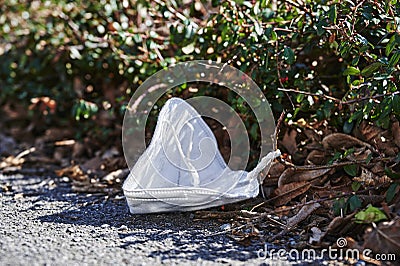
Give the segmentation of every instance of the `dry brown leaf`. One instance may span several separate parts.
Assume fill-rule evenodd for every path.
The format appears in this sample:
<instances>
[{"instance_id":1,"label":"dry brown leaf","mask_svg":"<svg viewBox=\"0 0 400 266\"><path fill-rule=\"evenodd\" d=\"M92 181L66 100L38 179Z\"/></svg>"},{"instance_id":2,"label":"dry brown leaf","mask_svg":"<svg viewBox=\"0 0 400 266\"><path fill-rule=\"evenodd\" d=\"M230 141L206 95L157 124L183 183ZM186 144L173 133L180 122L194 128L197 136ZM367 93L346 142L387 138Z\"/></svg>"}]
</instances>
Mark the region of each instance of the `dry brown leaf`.
<instances>
[{"instance_id":1,"label":"dry brown leaf","mask_svg":"<svg viewBox=\"0 0 400 266\"><path fill-rule=\"evenodd\" d=\"M72 189L74 192L87 193L106 193L108 194L117 192L116 191L116 189L112 187L108 187L107 185L96 182L91 182L89 179L85 181L79 181L73 180L72 185Z\"/></svg>"},{"instance_id":2,"label":"dry brown leaf","mask_svg":"<svg viewBox=\"0 0 400 266\"><path fill-rule=\"evenodd\" d=\"M400 193L399 195L398 190L395 191L397 191L396 194L395 198L394 198L393 202L396 202L394 208L393 212L398 214L399 216L400 214Z\"/></svg>"},{"instance_id":3,"label":"dry brown leaf","mask_svg":"<svg viewBox=\"0 0 400 266\"><path fill-rule=\"evenodd\" d=\"M305 164L320 165L322 165L326 163L326 155L324 151L316 150L312 150L307 156L305 162Z\"/></svg>"},{"instance_id":4,"label":"dry brown leaf","mask_svg":"<svg viewBox=\"0 0 400 266\"><path fill-rule=\"evenodd\" d=\"M59 141L72 138L73 135L74 137L74 132L72 128L50 128L46 130L44 134L44 139L41 140L48 141Z\"/></svg>"},{"instance_id":5,"label":"dry brown leaf","mask_svg":"<svg viewBox=\"0 0 400 266\"><path fill-rule=\"evenodd\" d=\"M355 177L353 178L355 182L356 181L361 182L367 185L368 186L375 186L376 184L375 180L376 176L370 171L363 167L361 167L362 169L361 174L359 177Z\"/></svg>"},{"instance_id":6,"label":"dry brown leaf","mask_svg":"<svg viewBox=\"0 0 400 266\"><path fill-rule=\"evenodd\" d=\"M382 203L385 199L385 195L358 195L359 199L363 202L364 205L372 204L370 205L378 205Z\"/></svg>"},{"instance_id":7,"label":"dry brown leaf","mask_svg":"<svg viewBox=\"0 0 400 266\"><path fill-rule=\"evenodd\" d=\"M316 203L305 205L303 206L298 213L294 216L289 218L287 225L289 227L293 227L295 226L307 218L313 212L321 206L318 202L314 202Z\"/></svg>"},{"instance_id":8,"label":"dry brown leaf","mask_svg":"<svg viewBox=\"0 0 400 266\"><path fill-rule=\"evenodd\" d=\"M327 168L327 169L306 170L296 170L293 168L288 168L283 172L278 181L278 187L280 187L286 184L294 182L306 181L310 181L327 173L332 169Z\"/></svg>"},{"instance_id":9,"label":"dry brown leaf","mask_svg":"<svg viewBox=\"0 0 400 266\"><path fill-rule=\"evenodd\" d=\"M199 210L194 213L194 219L196 220L205 219L209 220L211 219L222 220L226 221L224 220L230 221L237 218L239 214L237 211L230 211L226 212L216 211Z\"/></svg>"},{"instance_id":10,"label":"dry brown leaf","mask_svg":"<svg viewBox=\"0 0 400 266\"><path fill-rule=\"evenodd\" d=\"M9 167L17 166L21 166L25 161L25 159L23 158L18 158L13 156L9 156L0 162L0 169L3 169Z\"/></svg>"},{"instance_id":11,"label":"dry brown leaf","mask_svg":"<svg viewBox=\"0 0 400 266\"><path fill-rule=\"evenodd\" d=\"M331 197L335 195L339 195L343 193L348 193L352 192L352 190L351 186L352 180L348 180L350 181L348 183L347 180L343 180L345 181L340 185L336 186L331 186L333 185L329 182L323 186L318 186L312 185L312 186L309 191L320 198ZM330 202L326 202L326 204L330 204Z\"/></svg>"},{"instance_id":12,"label":"dry brown leaf","mask_svg":"<svg viewBox=\"0 0 400 266\"><path fill-rule=\"evenodd\" d=\"M385 175L385 166L384 162L378 161L380 162L375 163L371 169L370 170L370 171L379 176L383 175L384 173Z\"/></svg>"},{"instance_id":13,"label":"dry brown leaf","mask_svg":"<svg viewBox=\"0 0 400 266\"><path fill-rule=\"evenodd\" d=\"M297 150L297 145L296 141L297 131L295 130L288 129L284 135L281 142L282 146L284 146L288 152L288 153L292 155L296 153L298 149Z\"/></svg>"},{"instance_id":14,"label":"dry brown leaf","mask_svg":"<svg viewBox=\"0 0 400 266\"><path fill-rule=\"evenodd\" d=\"M388 183L392 180L385 175L384 175L380 177L374 174L374 173L363 167L361 167L362 171L361 170L361 175L358 177L354 177L353 180L356 181L360 182L366 185L367 186L376 186L381 184Z\"/></svg>"},{"instance_id":15,"label":"dry brown leaf","mask_svg":"<svg viewBox=\"0 0 400 266\"><path fill-rule=\"evenodd\" d=\"M79 165L73 165L59 170L55 170L56 175L57 175L60 177L66 176L72 179L79 181L84 181L89 180L89 178L80 167Z\"/></svg>"},{"instance_id":16,"label":"dry brown leaf","mask_svg":"<svg viewBox=\"0 0 400 266\"><path fill-rule=\"evenodd\" d=\"M375 126L371 123L367 121L362 121L359 126L355 128L355 136L359 138L363 138L364 140L369 141L373 139L378 136L381 132L381 129Z\"/></svg>"},{"instance_id":17,"label":"dry brown leaf","mask_svg":"<svg viewBox=\"0 0 400 266\"><path fill-rule=\"evenodd\" d=\"M333 218L331 222L329 224L326 230L326 233L329 234L336 235L340 235L340 236L347 232L347 228L348 226L353 224L352 221L353 217L355 214L355 212L344 217L340 217L340 216Z\"/></svg>"},{"instance_id":18,"label":"dry brown leaf","mask_svg":"<svg viewBox=\"0 0 400 266\"><path fill-rule=\"evenodd\" d=\"M272 192L270 188L268 187L276 187L278 180L279 176L282 174L285 169L285 167L282 163L275 161L273 161L271 166L268 172L267 171L267 175L263 181L263 188L269 190L268 191L266 191L264 191L264 195L268 195Z\"/></svg>"},{"instance_id":19,"label":"dry brown leaf","mask_svg":"<svg viewBox=\"0 0 400 266\"><path fill-rule=\"evenodd\" d=\"M391 128L394 141L394 142L397 146L398 147L400 148L400 126L398 121L397 121L392 124L392 128Z\"/></svg>"},{"instance_id":20,"label":"dry brown leaf","mask_svg":"<svg viewBox=\"0 0 400 266\"><path fill-rule=\"evenodd\" d=\"M96 120L99 125L103 127L111 127L113 124L115 119L115 115L111 112L105 110L101 110L98 114L97 113L98 119Z\"/></svg>"},{"instance_id":21,"label":"dry brown leaf","mask_svg":"<svg viewBox=\"0 0 400 266\"><path fill-rule=\"evenodd\" d=\"M311 185L309 182L305 181L301 181L299 182L295 182L287 184L284 185L275 189L271 196L274 197L274 204L275 206L279 206L283 205L287 203L292 199L304 193L309 189Z\"/></svg>"},{"instance_id":22,"label":"dry brown leaf","mask_svg":"<svg viewBox=\"0 0 400 266\"><path fill-rule=\"evenodd\" d=\"M17 144L14 138L4 135L1 132L0 135L0 156L8 156L12 154L17 146Z\"/></svg>"},{"instance_id":23,"label":"dry brown leaf","mask_svg":"<svg viewBox=\"0 0 400 266\"><path fill-rule=\"evenodd\" d=\"M381 262L370 257L366 256L363 255L363 250L364 250L358 243L358 242L351 237L347 236L346 238L345 236L346 242L346 246L344 247L346 250L346 252L350 249L359 251L359 258L367 263L367 265L374 265L379 266L383 265ZM356 262L355 258L350 258L349 256L348 260L349 259L348 263L350 263L352 265L357 264L357 260ZM337 244L334 244L334 248L338 248Z\"/></svg>"},{"instance_id":24,"label":"dry brown leaf","mask_svg":"<svg viewBox=\"0 0 400 266\"><path fill-rule=\"evenodd\" d=\"M232 230L232 233L229 235L227 235L241 244L245 246L250 246L252 243L251 239L257 238L260 236L259 231L256 227L252 226L250 227L252 228L247 228L244 230Z\"/></svg>"},{"instance_id":25,"label":"dry brown leaf","mask_svg":"<svg viewBox=\"0 0 400 266\"><path fill-rule=\"evenodd\" d=\"M380 224L375 228L368 228L364 236L365 241L363 247L368 248L377 253L386 253L384 254L392 253L397 254L395 255L400 256L400 218L399 217L389 222L384 222Z\"/></svg>"},{"instance_id":26,"label":"dry brown leaf","mask_svg":"<svg viewBox=\"0 0 400 266\"><path fill-rule=\"evenodd\" d=\"M105 168L103 169L108 172L117 170L122 168L126 168L127 166L125 159L122 157L115 157L113 158L104 159L101 166Z\"/></svg>"},{"instance_id":27,"label":"dry brown leaf","mask_svg":"<svg viewBox=\"0 0 400 266\"><path fill-rule=\"evenodd\" d=\"M315 150L321 150L323 148L321 144L321 142L318 142L314 140L313 140L310 142L305 144L302 148L302 150L312 151ZM302 142L301 144L303 144ZM308 156L308 153L307 154Z\"/></svg>"},{"instance_id":28,"label":"dry brown leaf","mask_svg":"<svg viewBox=\"0 0 400 266\"><path fill-rule=\"evenodd\" d=\"M20 102L12 101L9 101L5 102L1 109L1 110L4 115L3 114L2 119L5 122L19 120L28 119L29 115L28 116L28 111L25 105Z\"/></svg>"},{"instance_id":29,"label":"dry brown leaf","mask_svg":"<svg viewBox=\"0 0 400 266\"><path fill-rule=\"evenodd\" d=\"M72 153L72 158L78 158L83 156L86 150L85 145L80 142L76 142L73 144Z\"/></svg>"},{"instance_id":30,"label":"dry brown leaf","mask_svg":"<svg viewBox=\"0 0 400 266\"><path fill-rule=\"evenodd\" d=\"M3 169L7 167L20 166L26 162L26 157L36 151L36 149L35 147L31 147L31 148L25 150L19 153L18 155L14 156L10 156L6 158L2 161L0 163L0 169Z\"/></svg>"},{"instance_id":31,"label":"dry brown leaf","mask_svg":"<svg viewBox=\"0 0 400 266\"><path fill-rule=\"evenodd\" d=\"M358 135L362 138L367 142L376 147L382 152L389 156L394 156L398 153L399 149L396 145L393 145L394 139L392 133L387 130L384 130L379 127L373 125L373 124L366 121L362 121L355 134Z\"/></svg>"},{"instance_id":32,"label":"dry brown leaf","mask_svg":"<svg viewBox=\"0 0 400 266\"><path fill-rule=\"evenodd\" d=\"M304 128L303 132L306 136L307 138L312 140L316 142L320 142L321 140L321 136L322 135L318 134L317 130L316 130L313 128Z\"/></svg>"},{"instance_id":33,"label":"dry brown leaf","mask_svg":"<svg viewBox=\"0 0 400 266\"><path fill-rule=\"evenodd\" d=\"M99 170L101 169L103 161L102 160L100 157L93 157L93 158L85 162L81 167L84 171L93 170L91 171Z\"/></svg>"},{"instance_id":34,"label":"dry brown leaf","mask_svg":"<svg viewBox=\"0 0 400 266\"><path fill-rule=\"evenodd\" d=\"M275 213L281 218L283 217L281 216L288 216L290 213L292 209L290 206L279 206L275 208L274 209Z\"/></svg>"},{"instance_id":35,"label":"dry brown leaf","mask_svg":"<svg viewBox=\"0 0 400 266\"><path fill-rule=\"evenodd\" d=\"M289 180L290 177L293 176L296 171L295 168L287 168L281 175L278 180L278 187L279 187L287 183L291 183L289 182L287 182L283 183L282 180L284 181Z\"/></svg>"},{"instance_id":36,"label":"dry brown leaf","mask_svg":"<svg viewBox=\"0 0 400 266\"><path fill-rule=\"evenodd\" d=\"M101 179L108 183L107 184L111 185L117 183L121 183L122 180L125 180L128 175L130 171L127 167L126 169L119 169L108 174Z\"/></svg>"},{"instance_id":37,"label":"dry brown leaf","mask_svg":"<svg viewBox=\"0 0 400 266\"><path fill-rule=\"evenodd\" d=\"M329 150L330 149L339 150L348 149L350 148L359 146L360 147L367 147L372 150L375 150L371 145L356 138L352 136L346 134L340 133L333 133L323 138L322 143L325 149Z\"/></svg>"},{"instance_id":38,"label":"dry brown leaf","mask_svg":"<svg viewBox=\"0 0 400 266\"><path fill-rule=\"evenodd\" d=\"M115 146L105 151L101 157L101 159L105 160L106 159L111 159L119 156L120 154L119 155L119 151Z\"/></svg>"},{"instance_id":39,"label":"dry brown leaf","mask_svg":"<svg viewBox=\"0 0 400 266\"><path fill-rule=\"evenodd\" d=\"M268 173L268 177L266 178L278 178L284 172L285 168L285 167L282 163L276 161L272 162L272 163Z\"/></svg>"},{"instance_id":40,"label":"dry brown leaf","mask_svg":"<svg viewBox=\"0 0 400 266\"><path fill-rule=\"evenodd\" d=\"M356 161L366 161L371 155L372 157L372 151L370 150L366 147L362 147L360 148L354 148L354 152L348 155L347 157L349 160Z\"/></svg>"}]
</instances>

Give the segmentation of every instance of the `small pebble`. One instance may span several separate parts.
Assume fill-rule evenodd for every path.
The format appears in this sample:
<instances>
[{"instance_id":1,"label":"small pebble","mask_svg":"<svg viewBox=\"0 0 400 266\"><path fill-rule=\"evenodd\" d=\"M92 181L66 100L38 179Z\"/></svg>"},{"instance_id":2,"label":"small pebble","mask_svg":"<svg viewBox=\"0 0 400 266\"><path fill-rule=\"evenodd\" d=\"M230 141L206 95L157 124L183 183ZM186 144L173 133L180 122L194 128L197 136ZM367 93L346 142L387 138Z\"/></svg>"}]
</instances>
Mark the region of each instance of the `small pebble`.
<instances>
[{"instance_id":1,"label":"small pebble","mask_svg":"<svg viewBox=\"0 0 400 266\"><path fill-rule=\"evenodd\" d=\"M119 231L123 231L128 230L128 227L125 225L121 225L118 229Z\"/></svg>"},{"instance_id":2,"label":"small pebble","mask_svg":"<svg viewBox=\"0 0 400 266\"><path fill-rule=\"evenodd\" d=\"M220 226L220 230L222 230L227 231L231 229L231 225L229 224L224 224Z\"/></svg>"}]
</instances>

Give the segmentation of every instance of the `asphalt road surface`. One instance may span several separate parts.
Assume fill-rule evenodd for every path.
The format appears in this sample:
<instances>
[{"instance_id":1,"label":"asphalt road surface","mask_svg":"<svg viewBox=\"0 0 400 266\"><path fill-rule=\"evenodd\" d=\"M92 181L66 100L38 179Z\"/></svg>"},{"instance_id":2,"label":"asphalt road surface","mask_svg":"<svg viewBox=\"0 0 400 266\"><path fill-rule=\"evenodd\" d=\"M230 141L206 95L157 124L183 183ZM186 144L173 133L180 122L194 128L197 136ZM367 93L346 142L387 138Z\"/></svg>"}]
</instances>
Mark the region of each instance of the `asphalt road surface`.
<instances>
[{"instance_id":1,"label":"asphalt road surface","mask_svg":"<svg viewBox=\"0 0 400 266\"><path fill-rule=\"evenodd\" d=\"M177 265L288 265L286 261L275 261L259 258L259 250L264 247L259 244L244 246L239 244L221 232L221 224L214 221L194 220L192 213L181 213L142 215L130 215L124 197L115 198L105 201L105 197L73 193L68 182L56 177L18 175L0 175L1 192L0 197L0 265L157 265L162 264Z\"/></svg>"}]
</instances>

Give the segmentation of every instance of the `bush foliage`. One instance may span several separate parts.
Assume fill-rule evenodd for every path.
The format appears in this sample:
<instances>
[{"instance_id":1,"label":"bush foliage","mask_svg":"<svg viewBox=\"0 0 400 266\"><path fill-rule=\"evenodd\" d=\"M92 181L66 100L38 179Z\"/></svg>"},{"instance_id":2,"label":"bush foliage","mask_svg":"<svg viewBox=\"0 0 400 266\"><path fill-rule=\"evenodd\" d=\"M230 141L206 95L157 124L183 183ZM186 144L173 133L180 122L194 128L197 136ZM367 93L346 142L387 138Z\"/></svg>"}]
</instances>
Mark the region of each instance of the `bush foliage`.
<instances>
[{"instance_id":1,"label":"bush foliage","mask_svg":"<svg viewBox=\"0 0 400 266\"><path fill-rule=\"evenodd\" d=\"M2 0L0 7L0 58L1 62L0 81L0 103L15 102L29 104L39 101L44 102L45 108L40 110L50 123L56 117L62 117L70 123L75 123L84 134L95 125L106 135L106 128L116 125L102 125L98 120L104 114L120 124L124 108L135 89L148 77L160 69L176 62L197 59L209 59L234 65L251 76L265 93L277 115L287 109L287 120L296 120L301 117L310 120L327 120L339 129L348 132L363 119L374 121L377 125L387 128L392 118L400 116L400 96L398 92L400 48L400 6L396 0L376 1L369 0L357 1L235 1L227 0L117 1L51 1ZM247 112L242 100L233 95L229 95L225 98L242 113ZM187 93L183 87L173 92L178 96ZM249 129L254 121L248 120ZM252 133L257 139L257 130Z\"/></svg>"}]
</instances>

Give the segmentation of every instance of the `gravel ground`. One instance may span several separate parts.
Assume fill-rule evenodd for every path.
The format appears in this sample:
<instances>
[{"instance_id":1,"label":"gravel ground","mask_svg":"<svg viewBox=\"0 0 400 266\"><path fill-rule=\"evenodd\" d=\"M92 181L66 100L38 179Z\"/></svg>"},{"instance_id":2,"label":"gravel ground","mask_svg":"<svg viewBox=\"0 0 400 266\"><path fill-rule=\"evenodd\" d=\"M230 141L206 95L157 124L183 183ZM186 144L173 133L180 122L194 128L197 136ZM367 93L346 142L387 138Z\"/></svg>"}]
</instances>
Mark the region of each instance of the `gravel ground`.
<instances>
[{"instance_id":1,"label":"gravel ground","mask_svg":"<svg viewBox=\"0 0 400 266\"><path fill-rule=\"evenodd\" d=\"M73 193L68 182L56 177L44 177L21 175L4 175L0 174L0 207L1 211L0 222L0 265L161 265L218 265L222 264L235 265L288 265L287 261L260 259L258 255L263 246L256 243L250 246L243 246L220 232L221 225L213 221L195 221L193 213L181 213L142 215L131 215L123 196L106 200L104 196L99 196ZM298 263L295 265L319 265L320 263ZM329 265L344 265L330 262Z\"/></svg>"},{"instance_id":2,"label":"gravel ground","mask_svg":"<svg viewBox=\"0 0 400 266\"><path fill-rule=\"evenodd\" d=\"M99 265L135 265L182 264L186 265L243 264L259 264L265 262L257 257L257 251L262 247L258 245L246 247L239 244L224 235L212 235L221 231L220 225L212 221L194 221L192 213L183 213L144 215L130 215L124 198L105 201L105 197L72 193L69 183L53 177L39 177L18 175L6 176L0 174L0 183L3 187L0 196L1 217L0 222L0 265Z\"/></svg>"}]
</instances>

